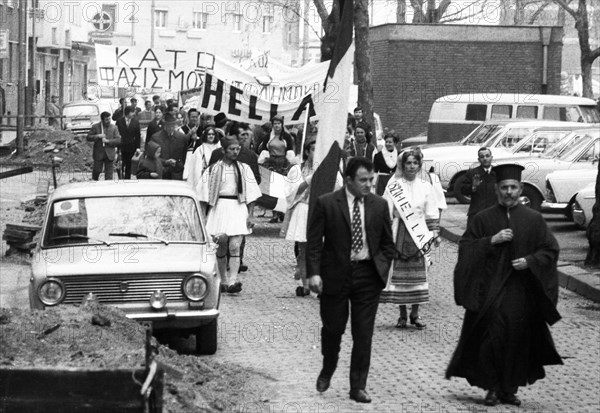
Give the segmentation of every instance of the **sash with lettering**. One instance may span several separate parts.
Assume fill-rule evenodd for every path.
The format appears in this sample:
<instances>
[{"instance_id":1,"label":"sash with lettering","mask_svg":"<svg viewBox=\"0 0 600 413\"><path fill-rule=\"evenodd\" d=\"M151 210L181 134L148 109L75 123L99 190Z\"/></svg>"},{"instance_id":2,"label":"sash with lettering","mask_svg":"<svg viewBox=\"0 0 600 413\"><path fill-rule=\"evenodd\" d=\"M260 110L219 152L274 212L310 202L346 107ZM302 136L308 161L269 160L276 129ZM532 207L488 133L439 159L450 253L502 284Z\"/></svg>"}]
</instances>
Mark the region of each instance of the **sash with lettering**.
<instances>
[{"instance_id":1,"label":"sash with lettering","mask_svg":"<svg viewBox=\"0 0 600 413\"><path fill-rule=\"evenodd\" d=\"M424 256L427 264L431 265L430 249L434 242L434 237L432 232L428 228L424 219L420 218L414 213L410 201L406 196L406 192L402 185L402 180L390 180L385 190L389 195L407 230L422 256Z\"/></svg>"}]
</instances>

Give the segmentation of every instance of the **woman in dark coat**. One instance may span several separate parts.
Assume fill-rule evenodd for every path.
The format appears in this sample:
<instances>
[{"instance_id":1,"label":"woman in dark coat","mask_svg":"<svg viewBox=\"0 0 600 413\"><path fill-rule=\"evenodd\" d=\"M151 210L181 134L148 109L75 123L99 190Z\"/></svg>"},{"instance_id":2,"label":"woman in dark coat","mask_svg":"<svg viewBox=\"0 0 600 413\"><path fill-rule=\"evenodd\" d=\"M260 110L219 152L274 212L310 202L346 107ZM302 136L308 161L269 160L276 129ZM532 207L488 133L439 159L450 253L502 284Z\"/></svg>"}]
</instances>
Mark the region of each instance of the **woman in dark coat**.
<instances>
[{"instance_id":1,"label":"woman in dark coat","mask_svg":"<svg viewBox=\"0 0 600 413\"><path fill-rule=\"evenodd\" d=\"M149 143L153 135L163 129L163 124L164 108L161 106L154 106L154 119L148 124L145 141L145 150L147 150L148 143Z\"/></svg>"}]
</instances>

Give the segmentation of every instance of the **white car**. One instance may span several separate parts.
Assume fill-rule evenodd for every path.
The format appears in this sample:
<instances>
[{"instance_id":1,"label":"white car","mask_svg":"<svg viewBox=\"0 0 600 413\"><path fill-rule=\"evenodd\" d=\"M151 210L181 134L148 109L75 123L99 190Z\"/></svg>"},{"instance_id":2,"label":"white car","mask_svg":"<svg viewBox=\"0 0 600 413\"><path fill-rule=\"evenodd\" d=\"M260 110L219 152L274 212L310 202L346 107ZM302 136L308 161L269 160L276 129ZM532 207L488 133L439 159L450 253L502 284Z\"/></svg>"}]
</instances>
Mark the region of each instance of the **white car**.
<instances>
[{"instance_id":1,"label":"white car","mask_svg":"<svg viewBox=\"0 0 600 413\"><path fill-rule=\"evenodd\" d=\"M582 127L581 123L533 120L520 122L508 121L491 121L483 124L466 137L458 144L451 145L445 144L422 148L424 169L430 171L431 167L439 175L442 187L446 190L447 196L452 193L456 182L477 160L477 153L480 147L484 146L490 148L495 159L514 157L511 149L538 129L544 127Z\"/></svg>"},{"instance_id":2,"label":"white car","mask_svg":"<svg viewBox=\"0 0 600 413\"><path fill-rule=\"evenodd\" d=\"M587 228L593 216L593 207L596 201L595 192L595 187L596 183L592 182L578 192L571 207L571 212L574 223L579 227L583 229Z\"/></svg>"},{"instance_id":3,"label":"white car","mask_svg":"<svg viewBox=\"0 0 600 413\"><path fill-rule=\"evenodd\" d=\"M217 349L217 320L219 315L220 281L216 267L215 249L205 229L198 199L194 191L185 182L150 180L146 181L113 181L73 183L58 187L49 199L40 241L34 253L29 289L30 307L39 310L60 305L79 305L87 299L119 308L128 318L142 322L151 322L155 331L186 336L192 334L196 336L196 351L202 354L213 354Z\"/></svg>"},{"instance_id":4,"label":"white car","mask_svg":"<svg viewBox=\"0 0 600 413\"><path fill-rule=\"evenodd\" d=\"M118 107L118 103L113 99L95 99L93 100L83 100L69 103L64 105L62 109L62 113L65 117L64 122L64 128L71 131L75 134L87 134L94 123L100 122L100 116L102 112L108 112L112 115Z\"/></svg>"},{"instance_id":5,"label":"white car","mask_svg":"<svg viewBox=\"0 0 600 413\"><path fill-rule=\"evenodd\" d=\"M595 183L598 171L595 167L591 169L577 170L562 170L553 172L547 175L546 180L546 188L545 199L542 205L542 210L564 212L568 218L572 218L571 213L573 203L578 192L591 183Z\"/></svg>"},{"instance_id":6,"label":"white car","mask_svg":"<svg viewBox=\"0 0 600 413\"><path fill-rule=\"evenodd\" d=\"M590 128L582 131L580 138L576 144L570 146L555 158L531 158L509 159L497 164L508 163L514 163L521 164L525 169L522 174L522 180L524 184L524 189L522 194L524 203L529 203L532 208L540 210L544 199L546 179L549 174L558 170L579 170L583 169L588 170L593 169L597 171L598 167L597 163L600 155L600 131L596 128Z\"/></svg>"}]
</instances>

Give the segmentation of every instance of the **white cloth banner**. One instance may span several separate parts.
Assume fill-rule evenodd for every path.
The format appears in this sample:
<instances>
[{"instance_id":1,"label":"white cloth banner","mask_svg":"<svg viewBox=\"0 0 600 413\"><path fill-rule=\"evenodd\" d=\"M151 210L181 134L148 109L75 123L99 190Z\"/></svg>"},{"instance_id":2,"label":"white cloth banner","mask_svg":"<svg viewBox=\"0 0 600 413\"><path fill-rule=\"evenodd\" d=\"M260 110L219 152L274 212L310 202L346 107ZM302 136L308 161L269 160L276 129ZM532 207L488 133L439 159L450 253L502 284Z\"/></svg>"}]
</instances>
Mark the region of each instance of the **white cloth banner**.
<instances>
[{"instance_id":1,"label":"white cloth banner","mask_svg":"<svg viewBox=\"0 0 600 413\"><path fill-rule=\"evenodd\" d=\"M303 116L292 118L298 109L304 106L308 95L313 102L320 100L335 98L322 92L329 63L325 62L297 68L290 72L275 70L257 75L247 71L218 56L208 52L168 49L104 45L96 44L97 77L99 86L130 88L143 88L176 92L204 87L207 73L212 75L206 103L197 96L189 99L188 106L194 105L205 112L211 114L223 112L231 119L254 123L267 122L275 112L284 116L286 124L303 122Z\"/></svg>"}]
</instances>

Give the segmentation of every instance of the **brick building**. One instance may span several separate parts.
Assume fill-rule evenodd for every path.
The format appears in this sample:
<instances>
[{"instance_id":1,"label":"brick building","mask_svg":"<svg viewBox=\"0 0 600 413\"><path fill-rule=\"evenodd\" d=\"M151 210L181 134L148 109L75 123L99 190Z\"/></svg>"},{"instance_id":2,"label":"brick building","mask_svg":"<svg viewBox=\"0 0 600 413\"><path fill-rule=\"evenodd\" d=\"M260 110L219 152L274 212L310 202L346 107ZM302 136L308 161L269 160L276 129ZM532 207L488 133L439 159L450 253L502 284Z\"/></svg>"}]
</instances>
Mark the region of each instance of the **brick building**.
<instances>
[{"instance_id":1,"label":"brick building","mask_svg":"<svg viewBox=\"0 0 600 413\"><path fill-rule=\"evenodd\" d=\"M374 109L381 117L383 125L398 132L402 139L413 136L427 130L427 122L431 106L435 99L450 94L473 93L537 93L560 94L560 80L563 30L559 27L514 26L433 25L429 24L387 24L370 28ZM547 48L547 85L542 84L545 48Z\"/></svg>"}]
</instances>

